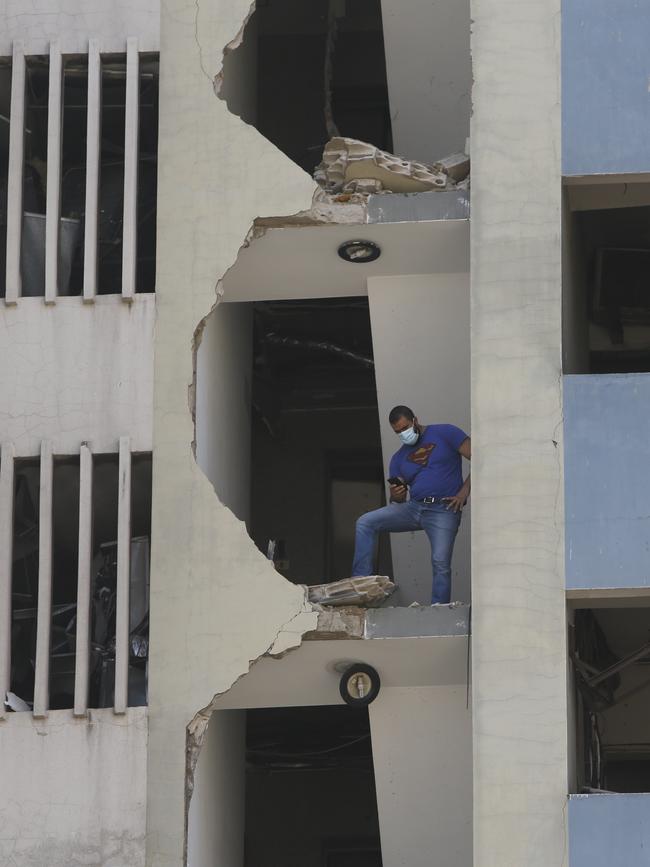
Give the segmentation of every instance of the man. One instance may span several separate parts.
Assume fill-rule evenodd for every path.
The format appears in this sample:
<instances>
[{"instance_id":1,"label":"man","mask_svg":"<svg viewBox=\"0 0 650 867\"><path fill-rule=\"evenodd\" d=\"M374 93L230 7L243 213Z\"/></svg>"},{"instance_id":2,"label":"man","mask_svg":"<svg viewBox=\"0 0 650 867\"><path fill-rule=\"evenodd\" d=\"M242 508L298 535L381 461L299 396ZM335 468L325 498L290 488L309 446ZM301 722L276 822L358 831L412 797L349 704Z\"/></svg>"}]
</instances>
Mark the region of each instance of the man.
<instances>
[{"instance_id":1,"label":"man","mask_svg":"<svg viewBox=\"0 0 650 867\"><path fill-rule=\"evenodd\" d=\"M389 476L390 492L390 505L364 514L357 520L354 558L352 576L373 575L373 560L377 536L380 531L401 532L424 530L431 544L433 580L431 604L445 604L450 602L451 590L451 560L455 538L460 524L461 514L470 492L470 475L463 483L462 472L462 457L471 460L471 442L466 433L453 425L421 425L411 409L405 406L396 406L390 411L389 420L393 430L400 438L402 445L391 459Z\"/></svg>"}]
</instances>

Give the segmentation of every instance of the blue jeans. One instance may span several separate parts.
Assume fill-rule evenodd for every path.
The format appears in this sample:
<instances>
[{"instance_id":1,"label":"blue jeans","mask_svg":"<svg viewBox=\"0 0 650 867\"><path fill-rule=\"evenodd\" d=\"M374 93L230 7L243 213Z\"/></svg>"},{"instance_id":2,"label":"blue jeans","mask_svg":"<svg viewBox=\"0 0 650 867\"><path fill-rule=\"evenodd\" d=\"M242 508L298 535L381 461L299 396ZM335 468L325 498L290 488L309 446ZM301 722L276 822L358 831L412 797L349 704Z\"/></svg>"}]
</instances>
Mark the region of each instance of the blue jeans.
<instances>
[{"instance_id":1,"label":"blue jeans","mask_svg":"<svg viewBox=\"0 0 650 867\"><path fill-rule=\"evenodd\" d=\"M404 532L424 530L428 537L431 547L431 559L433 576L431 604L450 602L451 590L451 561L454 543L461 519L461 512L455 513L447 508L446 504L425 504L414 501L403 503L392 503L382 508L363 514L356 523L355 551L352 569L352 576L362 576L374 574L373 567L374 554L378 534L382 531L395 532Z\"/></svg>"}]
</instances>

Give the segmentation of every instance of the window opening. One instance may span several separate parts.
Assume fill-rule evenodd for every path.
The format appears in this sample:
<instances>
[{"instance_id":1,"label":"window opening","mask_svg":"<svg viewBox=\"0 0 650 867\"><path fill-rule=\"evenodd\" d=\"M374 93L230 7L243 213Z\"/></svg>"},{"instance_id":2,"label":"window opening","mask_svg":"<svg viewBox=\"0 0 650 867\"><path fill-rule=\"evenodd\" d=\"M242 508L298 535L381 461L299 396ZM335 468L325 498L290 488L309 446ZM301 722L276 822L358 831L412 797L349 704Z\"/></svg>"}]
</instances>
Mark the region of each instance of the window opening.
<instances>
[{"instance_id":1,"label":"window opening","mask_svg":"<svg viewBox=\"0 0 650 867\"><path fill-rule=\"evenodd\" d=\"M83 288L83 258L84 254L86 175L87 161L88 69L87 56L65 58L63 69L63 110L61 192L61 217L59 235L59 263L58 284L59 294L81 295Z\"/></svg>"},{"instance_id":2,"label":"window opening","mask_svg":"<svg viewBox=\"0 0 650 867\"><path fill-rule=\"evenodd\" d=\"M104 55L101 59L101 123L98 262L98 294L114 294L121 292L122 274L123 209L124 199L124 163L126 84L126 55Z\"/></svg>"},{"instance_id":3,"label":"window opening","mask_svg":"<svg viewBox=\"0 0 650 867\"><path fill-rule=\"evenodd\" d=\"M44 296L45 276L45 226L46 216L48 117L49 62L48 56L31 56L26 59L25 88L25 115L23 181L23 220L21 246L21 276L23 296Z\"/></svg>"},{"instance_id":4,"label":"window opening","mask_svg":"<svg viewBox=\"0 0 650 867\"><path fill-rule=\"evenodd\" d=\"M15 488L12 557L12 622L11 645L11 691L25 702L32 703L34 696L34 685L38 591L39 511L40 461L36 459L15 461Z\"/></svg>"},{"instance_id":5,"label":"window opening","mask_svg":"<svg viewBox=\"0 0 650 867\"><path fill-rule=\"evenodd\" d=\"M11 60L3 57L0 61L0 297L5 297L6 289L6 254L7 232L7 203L8 181L10 109L11 101Z\"/></svg>"},{"instance_id":6,"label":"window opening","mask_svg":"<svg viewBox=\"0 0 650 867\"><path fill-rule=\"evenodd\" d=\"M647 731L647 721L650 710L650 627L646 607L585 609L576 611L574 624L570 631L570 649L574 683L575 731L577 783L578 791L650 792L650 738Z\"/></svg>"},{"instance_id":7,"label":"window opening","mask_svg":"<svg viewBox=\"0 0 650 867\"><path fill-rule=\"evenodd\" d=\"M140 56L140 86L138 192L137 209L137 275L136 286L138 292L151 292L155 291L156 257L157 181L159 63L157 57L149 55Z\"/></svg>"},{"instance_id":8,"label":"window opening","mask_svg":"<svg viewBox=\"0 0 650 867\"><path fill-rule=\"evenodd\" d=\"M650 204L623 208L616 200L618 185L610 185L611 192L600 190L600 208L569 211L565 216L564 245L564 368L567 373L625 373L650 371ZM642 196L650 203L650 191ZM569 198L576 195L571 187Z\"/></svg>"},{"instance_id":9,"label":"window opening","mask_svg":"<svg viewBox=\"0 0 650 867\"><path fill-rule=\"evenodd\" d=\"M52 571L51 649L49 695L51 709L72 708L74 703L77 591L79 528L79 490L80 478L79 457L55 459L53 473Z\"/></svg>"},{"instance_id":10,"label":"window opening","mask_svg":"<svg viewBox=\"0 0 650 867\"><path fill-rule=\"evenodd\" d=\"M115 627L117 572L118 473L119 463L116 455L102 455L94 457L93 508L93 551L91 599L91 647L89 701L89 707L112 707L114 699L115 673ZM131 524L130 626L129 683L129 706L138 706L147 704L147 672L149 629L149 579L151 512L151 455L134 455L132 461Z\"/></svg>"}]
</instances>

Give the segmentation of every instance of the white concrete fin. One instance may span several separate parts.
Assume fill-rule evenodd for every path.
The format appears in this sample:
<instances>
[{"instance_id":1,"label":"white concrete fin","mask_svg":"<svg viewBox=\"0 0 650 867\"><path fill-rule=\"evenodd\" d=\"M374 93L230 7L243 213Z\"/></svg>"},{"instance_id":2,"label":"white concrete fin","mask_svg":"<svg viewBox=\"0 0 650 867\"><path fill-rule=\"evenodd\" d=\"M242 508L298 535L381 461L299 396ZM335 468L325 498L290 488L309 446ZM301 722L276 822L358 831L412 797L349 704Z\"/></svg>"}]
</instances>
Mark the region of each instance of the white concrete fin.
<instances>
[{"instance_id":1,"label":"white concrete fin","mask_svg":"<svg viewBox=\"0 0 650 867\"><path fill-rule=\"evenodd\" d=\"M117 543L116 632L114 713L126 713L128 706L128 664L129 660L130 584L131 514L131 454L129 437L121 437L119 444L118 532Z\"/></svg>"},{"instance_id":2,"label":"white concrete fin","mask_svg":"<svg viewBox=\"0 0 650 867\"><path fill-rule=\"evenodd\" d=\"M139 113L139 69L138 38L132 37L127 40L126 84L125 135L124 189L122 283L122 297L128 300L132 299L136 290L137 230L138 141Z\"/></svg>"},{"instance_id":3,"label":"white concrete fin","mask_svg":"<svg viewBox=\"0 0 650 867\"><path fill-rule=\"evenodd\" d=\"M58 254L59 240L62 148L62 118L63 114L62 93L63 66L60 45L57 40L50 44L49 65L47 167L45 250L45 303L54 303L58 294Z\"/></svg>"},{"instance_id":4,"label":"white concrete fin","mask_svg":"<svg viewBox=\"0 0 650 867\"><path fill-rule=\"evenodd\" d=\"M49 681L52 581L53 472L53 450L51 441L43 441L41 449L39 497L39 532L37 625L34 700L33 713L34 717L46 717L49 706Z\"/></svg>"},{"instance_id":5,"label":"white concrete fin","mask_svg":"<svg viewBox=\"0 0 650 867\"><path fill-rule=\"evenodd\" d=\"M14 485L14 448L12 443L2 443L0 460L0 719L5 716L4 698L10 687L11 647L11 602L12 580L13 539Z\"/></svg>"},{"instance_id":6,"label":"white concrete fin","mask_svg":"<svg viewBox=\"0 0 650 867\"><path fill-rule=\"evenodd\" d=\"M86 444L82 444L80 452L79 534L78 557L78 572L75 673L74 700L74 716L84 716L88 708L90 635L91 573L93 552L92 545L93 523L92 503L93 487L93 458L91 448Z\"/></svg>"},{"instance_id":7,"label":"white concrete fin","mask_svg":"<svg viewBox=\"0 0 650 867\"><path fill-rule=\"evenodd\" d=\"M87 121L86 175L83 296L85 302L94 300L97 290L99 188L101 128L101 60L99 39L90 39L88 47L88 76Z\"/></svg>"},{"instance_id":8,"label":"white concrete fin","mask_svg":"<svg viewBox=\"0 0 650 867\"><path fill-rule=\"evenodd\" d=\"M22 42L16 41L13 46L9 144L9 155L7 193L7 237L6 260L6 287L5 304L15 304L21 294L21 280L20 263L22 228L23 196L24 117L25 113L25 76L26 72L24 46Z\"/></svg>"}]
</instances>

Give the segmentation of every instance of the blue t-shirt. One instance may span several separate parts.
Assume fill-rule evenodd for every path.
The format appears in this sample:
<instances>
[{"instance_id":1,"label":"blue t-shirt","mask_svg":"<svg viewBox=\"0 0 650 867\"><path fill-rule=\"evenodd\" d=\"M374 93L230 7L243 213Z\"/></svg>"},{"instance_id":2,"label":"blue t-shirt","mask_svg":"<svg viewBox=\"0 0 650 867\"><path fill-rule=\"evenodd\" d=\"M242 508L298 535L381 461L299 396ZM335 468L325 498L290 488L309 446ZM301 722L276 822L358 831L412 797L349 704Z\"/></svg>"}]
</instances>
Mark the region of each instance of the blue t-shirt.
<instances>
[{"instance_id":1,"label":"blue t-shirt","mask_svg":"<svg viewBox=\"0 0 650 867\"><path fill-rule=\"evenodd\" d=\"M403 445L393 456L390 463L389 477L399 476L407 482L411 499L421 500L428 496L443 497L456 495L463 484L462 471L462 458L458 451L459 447L467 437L466 433L456 426L448 424L426 425L416 445L410 446Z\"/></svg>"}]
</instances>

